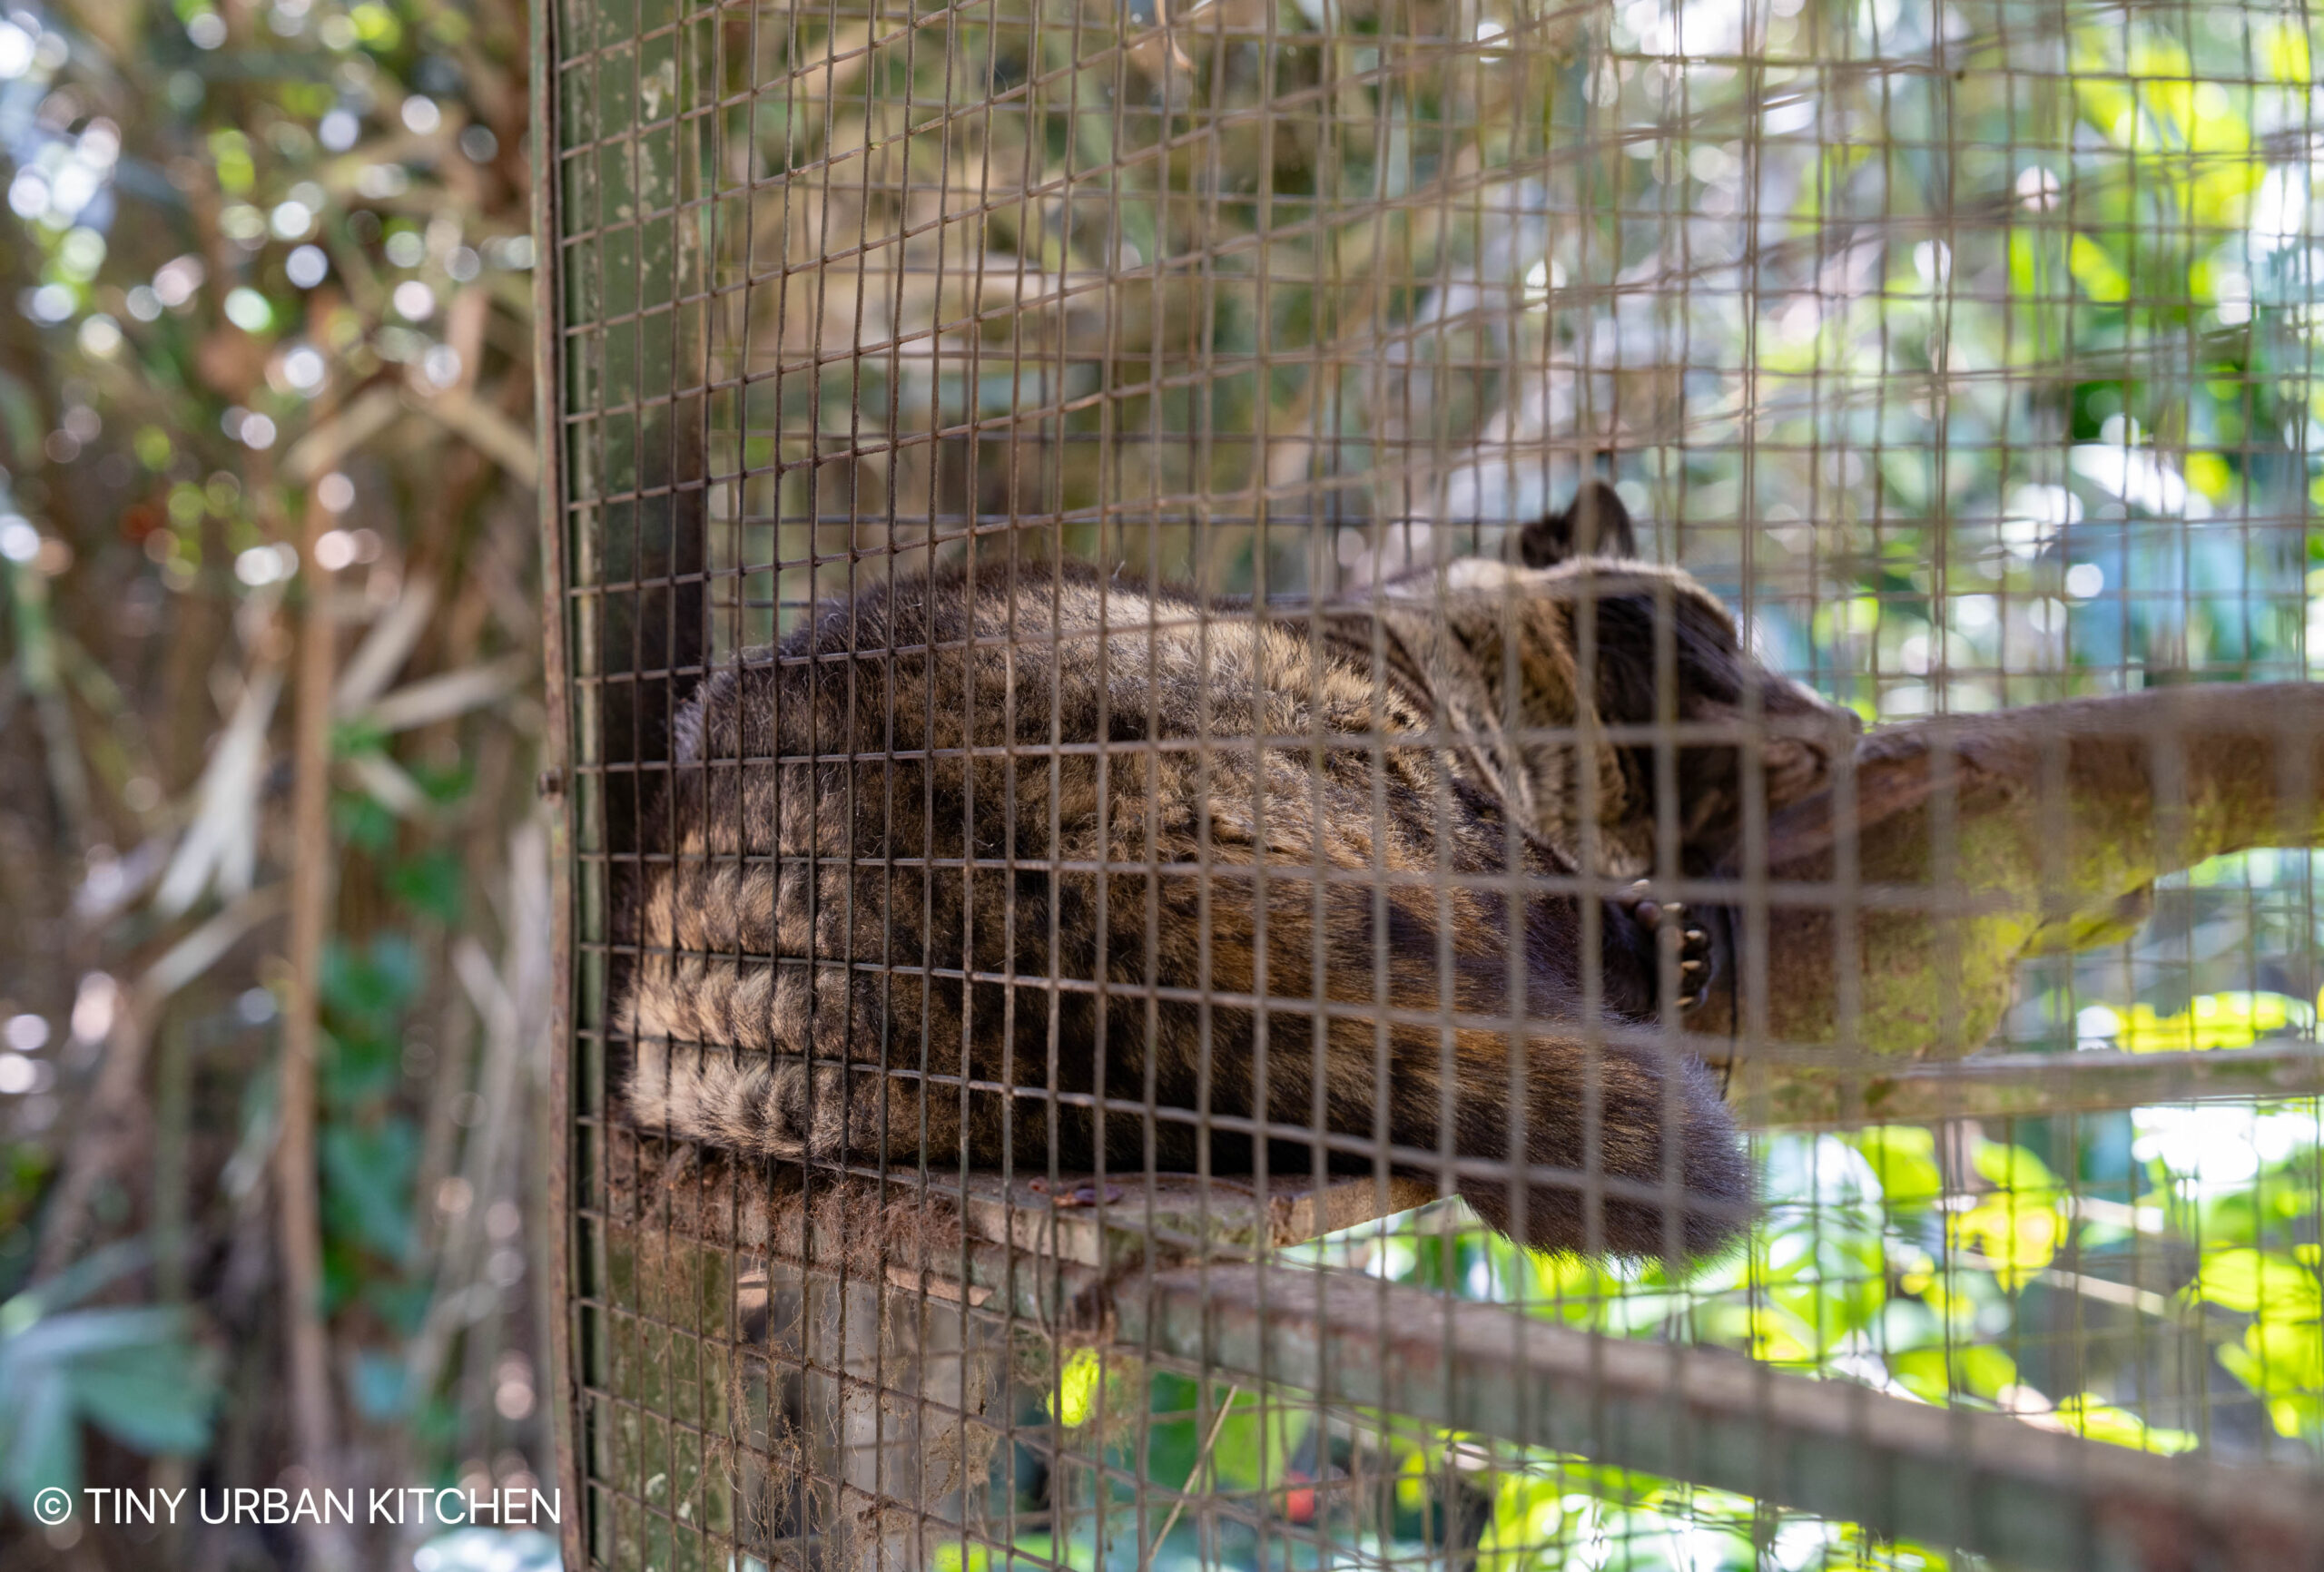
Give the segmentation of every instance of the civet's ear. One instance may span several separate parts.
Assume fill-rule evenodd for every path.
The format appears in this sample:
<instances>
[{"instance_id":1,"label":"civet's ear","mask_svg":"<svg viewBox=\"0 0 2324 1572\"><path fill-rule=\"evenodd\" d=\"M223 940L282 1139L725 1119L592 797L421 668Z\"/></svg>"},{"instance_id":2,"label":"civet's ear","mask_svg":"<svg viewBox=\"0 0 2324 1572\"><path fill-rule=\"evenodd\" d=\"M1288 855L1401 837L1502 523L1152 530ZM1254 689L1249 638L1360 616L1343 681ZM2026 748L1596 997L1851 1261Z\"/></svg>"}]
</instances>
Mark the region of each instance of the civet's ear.
<instances>
[{"instance_id":1,"label":"civet's ear","mask_svg":"<svg viewBox=\"0 0 2324 1572\"><path fill-rule=\"evenodd\" d=\"M1630 558L1638 555L1631 516L1610 484L1596 478L1585 483L1567 508L1527 526L1520 535L1519 547L1521 560L1528 567L1548 567L1579 555Z\"/></svg>"}]
</instances>

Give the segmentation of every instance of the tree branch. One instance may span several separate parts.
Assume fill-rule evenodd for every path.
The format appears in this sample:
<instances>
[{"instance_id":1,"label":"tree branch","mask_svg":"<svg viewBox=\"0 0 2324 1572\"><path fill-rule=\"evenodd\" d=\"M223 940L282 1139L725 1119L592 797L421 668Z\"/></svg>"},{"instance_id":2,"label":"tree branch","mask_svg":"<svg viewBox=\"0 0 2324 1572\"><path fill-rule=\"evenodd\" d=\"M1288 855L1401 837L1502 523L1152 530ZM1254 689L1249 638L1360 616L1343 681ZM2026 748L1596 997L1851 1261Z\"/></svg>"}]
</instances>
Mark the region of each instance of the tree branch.
<instances>
[{"instance_id":1,"label":"tree branch","mask_svg":"<svg viewBox=\"0 0 2324 1572\"><path fill-rule=\"evenodd\" d=\"M1730 869L1714 899L1729 903L1736 938L1733 978L1688 1025L1693 1032L1733 1039L1738 1064L1758 1059L1782 1077L1894 1072L1899 1061L1955 1058L1984 1045L2009 1003L2015 965L2029 955L2111 935L2156 879L2244 849L2324 845L2324 683L2183 686L1972 716L1940 717L1869 734L1858 747L1851 773L1830 791L1788 808L1768 823L1764 864L1763 879Z\"/></svg>"}]
</instances>

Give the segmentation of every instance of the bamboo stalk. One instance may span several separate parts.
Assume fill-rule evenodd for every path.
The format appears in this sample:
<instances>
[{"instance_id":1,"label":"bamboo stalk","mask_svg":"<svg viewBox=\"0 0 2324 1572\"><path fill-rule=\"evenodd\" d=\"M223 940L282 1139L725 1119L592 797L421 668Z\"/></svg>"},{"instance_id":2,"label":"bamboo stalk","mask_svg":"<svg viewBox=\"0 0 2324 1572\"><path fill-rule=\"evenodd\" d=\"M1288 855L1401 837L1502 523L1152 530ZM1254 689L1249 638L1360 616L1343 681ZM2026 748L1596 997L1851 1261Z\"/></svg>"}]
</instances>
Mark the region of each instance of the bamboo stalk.
<instances>
[{"instance_id":1,"label":"bamboo stalk","mask_svg":"<svg viewBox=\"0 0 2324 1572\"><path fill-rule=\"evenodd\" d=\"M87 843L88 780L60 680L55 634L45 577L34 565L8 562L1 569L10 591L19 653L17 667L25 692L31 697L43 735L44 761L58 818L68 844L77 850Z\"/></svg>"},{"instance_id":2,"label":"bamboo stalk","mask_svg":"<svg viewBox=\"0 0 2324 1572\"><path fill-rule=\"evenodd\" d=\"M519 1193L507 1180L527 1129L529 1066L539 1056L553 966L547 946L547 845L541 828L521 824L510 840L506 970L497 972L478 943L465 936L451 947L452 965L486 1030L477 1089L485 1115L465 1147L461 1168L470 1203L461 1213L447 1220L438 1245L433 1297L406 1353L407 1388L418 1397L431 1393L445 1370L454 1339L466 1321L486 1251L484 1218L491 1201Z\"/></svg>"},{"instance_id":3,"label":"bamboo stalk","mask_svg":"<svg viewBox=\"0 0 2324 1572\"><path fill-rule=\"evenodd\" d=\"M317 544L330 525L330 516L310 491L302 519L300 561L307 577L297 659L289 925L289 994L282 1028L280 1076L280 1124L274 1156L277 1223L293 1452L313 1487L329 1488L337 1473L338 1444L328 1336L322 1312L322 1239L316 1149L317 1068L320 1043L320 977L334 888L333 854L329 823L331 712L336 651L330 593L335 577L320 563ZM303 1565L323 1572L354 1567L353 1547L340 1524L300 1524Z\"/></svg>"}]
</instances>

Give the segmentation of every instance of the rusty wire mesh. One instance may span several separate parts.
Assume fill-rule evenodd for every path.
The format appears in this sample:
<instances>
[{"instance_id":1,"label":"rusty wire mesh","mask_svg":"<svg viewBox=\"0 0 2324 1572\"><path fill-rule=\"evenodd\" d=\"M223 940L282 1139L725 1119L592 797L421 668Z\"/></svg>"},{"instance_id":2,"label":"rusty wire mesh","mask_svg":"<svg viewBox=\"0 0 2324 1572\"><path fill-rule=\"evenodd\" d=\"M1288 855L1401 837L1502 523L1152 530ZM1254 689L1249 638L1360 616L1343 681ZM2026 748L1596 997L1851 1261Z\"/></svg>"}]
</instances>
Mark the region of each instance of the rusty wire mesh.
<instances>
[{"instance_id":1,"label":"rusty wire mesh","mask_svg":"<svg viewBox=\"0 0 2324 1572\"><path fill-rule=\"evenodd\" d=\"M1441 1566L1509 1568L2316 1566L2324 1400L2315 880L2316 811L2316 715L2295 689L2237 707L2235 684L2308 678L2319 428L2313 26L2300 8L1912 0L1657 0L1556 10L1502 0L990 0L957 6L568 0L545 18L539 80L555 285L556 553L568 779L567 1380L582 1563L607 1567ZM1867 722L1916 725L1925 790L1905 852L1866 830L1887 776L1840 767L1830 846L1785 860L1785 821L1749 790L1724 864L1682 867L1679 808L1652 813L1643 869L1583 850L1561 879L1486 880L1509 899L1603 902L1637 873L1721 920L1720 996L1682 1027L1672 993L1576 1027L1586 1048L1708 1058L1748 1135L1758 1198L1748 1242L1699 1266L1529 1253L1453 1200L1454 1154L1342 1144L1339 1164L1277 1160L1323 1099L1226 1121L1207 1102L1131 1111L1194 1138L1201 1161L975 1166L939 1142L798 1164L695 1139L625 1081L639 1061L635 978L655 957L960 995L1071 1037L1078 989L1284 1022L1324 1020L1323 985L1227 984L1155 960L1129 979L905 958L852 914L842 951L653 926L638 892L694 865L693 898L749 902L753 866L877 867L891 901L985 876L1059 923L1060 846L977 845L956 862L688 820L689 779L798 765L859 783L926 766L925 736L686 756L685 703L718 674L817 665L812 614L934 573L1046 586L1059 561L1213 596L1198 633L1374 599L1384 581L1446 587L1602 473L1640 522L1639 555L1684 569L1734 610L1745 649ZM2077 699L2199 690L2189 703L2106 711L2146 795L2084 803L2076 723L2045 711L1981 764L1974 717ZM1061 719L1049 747L1002 747L1013 781L1097 752L1115 772L1260 752L1251 730L1077 736ZM968 1104L975 1076L921 1037L870 1049L929 1098ZM2092 905L2076 871L2090 859L2155 874L2151 900ZM1666 784L1689 734L1664 709L1625 738ZM1076 657L1010 622L980 636L1021 674ZM1758 758L1781 732L1748 702L1717 740ZM1993 820L1975 769L2012 770L2023 801ZM780 1045L803 1063L862 1056L838 1040ZM1576 719L1535 740L1571 752L1603 740ZM1578 973L1597 976L1609 929L1584 922ZM669 1056L746 1056L744 1027ZM867 650L889 664L919 648L890 624ZM1119 629L1153 637L1167 618L1128 600ZM1017 1118L1070 1100L1035 1087Z\"/></svg>"}]
</instances>

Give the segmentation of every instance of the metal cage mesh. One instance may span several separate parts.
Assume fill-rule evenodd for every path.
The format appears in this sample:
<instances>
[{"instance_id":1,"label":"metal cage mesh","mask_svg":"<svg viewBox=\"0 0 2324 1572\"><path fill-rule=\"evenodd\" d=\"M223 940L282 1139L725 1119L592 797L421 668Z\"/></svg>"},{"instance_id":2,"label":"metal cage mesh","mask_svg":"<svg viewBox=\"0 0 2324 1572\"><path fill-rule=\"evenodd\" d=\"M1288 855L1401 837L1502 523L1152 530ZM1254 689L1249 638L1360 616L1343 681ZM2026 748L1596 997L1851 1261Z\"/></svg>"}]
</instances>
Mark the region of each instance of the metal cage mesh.
<instances>
[{"instance_id":1,"label":"metal cage mesh","mask_svg":"<svg viewBox=\"0 0 2324 1572\"><path fill-rule=\"evenodd\" d=\"M983 0L968 5L566 0L543 15L539 176L556 319L545 336L566 812L566 1371L575 1565L614 1567L1467 1567L1505 1568L2323 1566L2324 1317L2316 880L2317 801L2316 717L2291 698L2235 712L2230 684L2307 679L2319 560L2316 26L2292 5L2107 6L2028 0L1642 0L1557 10L1511 0ZM1781 866L1782 816L1746 789L1734 854L1718 870L1682 867L1674 634L1651 646L1657 711L1625 736L1663 784L1642 869L1613 870L1590 819L1555 899L1602 904L1643 870L1662 898L1728 912L1723 1031L1682 1030L1666 964L1659 1007L1582 1022L1585 1048L1709 1058L1745 1126L1758 1198L1748 1240L1703 1266L1530 1253L1482 1224L1424 1153L1285 1167L1263 1138L1314 1123L1310 1105L1261 1109L1240 1163L976 1165L936 1145L798 1164L689 1138L624 1086L644 1031L630 985L655 957L749 969L749 923L655 928L641 891L694 864L693 899L773 906L783 866L876 864L915 902L934 863L844 845L686 834L690 696L895 579L1049 584L1051 563L1195 586L1202 631L1302 617L1415 582L1443 603L1462 561L1506 559L1593 474L1615 484L1649 562L1679 566L1734 611L1744 651L1869 722L1917 727L1930 781L1910 879L1845 825L1810 874ZM1974 719L2067 700L2201 688L2192 703L2133 711L2146 812L2083 815L2073 726L2043 721L2020 741L2017 839L1983 840ZM906 960L853 914L839 954L821 927L783 956L885 990L974 987L970 961ZM1324 1021L1322 988L1147 971L1130 996ZM2062 891L2096 826L2157 872L2152 901L2093 914ZM734 769L916 767L930 742L738 747ZM1078 738L1116 762L1262 752L1250 730ZM1072 978L1003 960L997 1007L1061 1020ZM960 877L1066 876L1059 847L971 850ZM984 644L1028 672L1069 655L1010 622ZM1756 759L1781 729L1748 702L1720 737ZM1869 816L1878 781L1841 768L1834 820ZM1582 719L1538 739L1577 754L1605 729ZM1588 919L1578 974L1597 977L1611 930ZM1205 1103L1185 1121L1207 1144L1230 1127ZM1582 613L1581 680L1607 656Z\"/></svg>"}]
</instances>

